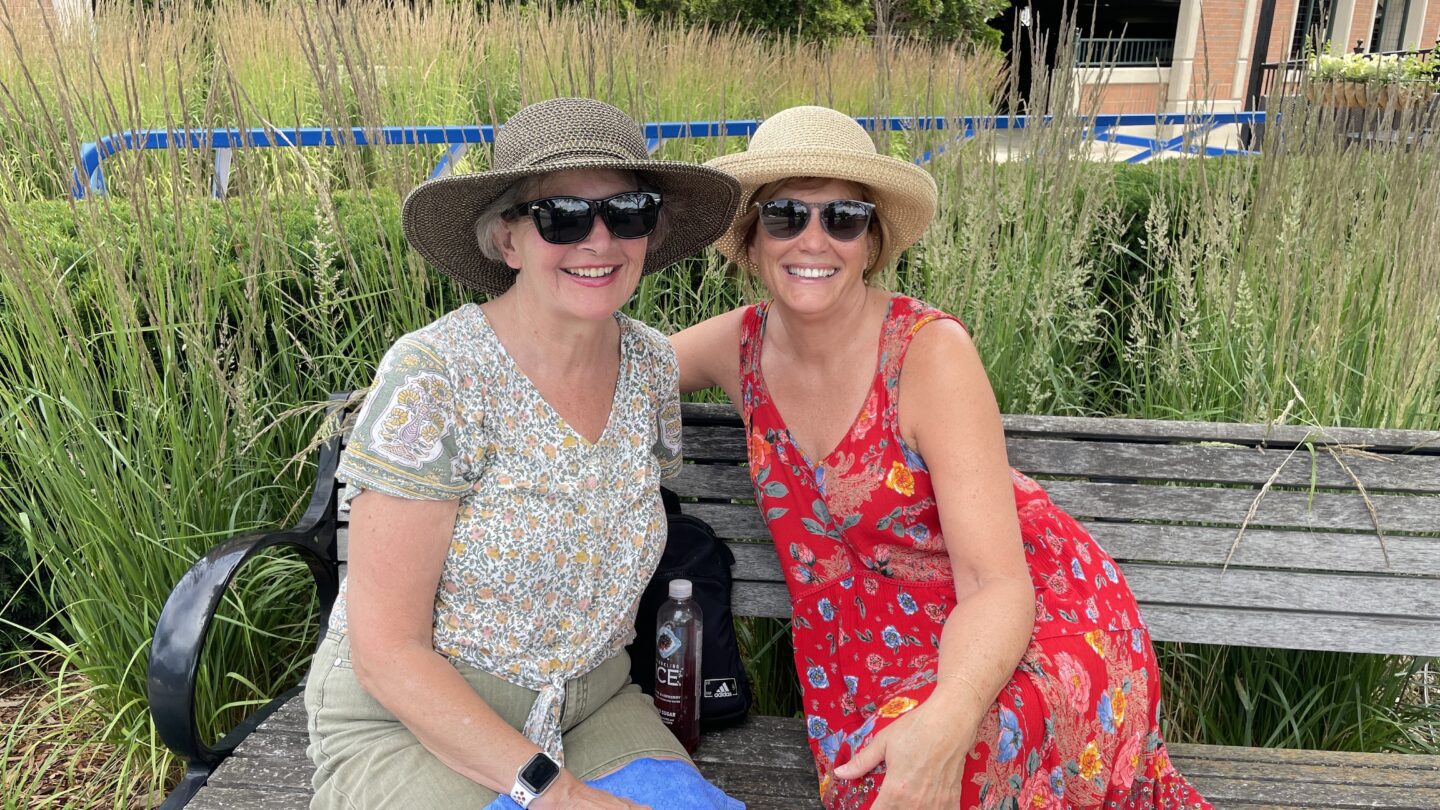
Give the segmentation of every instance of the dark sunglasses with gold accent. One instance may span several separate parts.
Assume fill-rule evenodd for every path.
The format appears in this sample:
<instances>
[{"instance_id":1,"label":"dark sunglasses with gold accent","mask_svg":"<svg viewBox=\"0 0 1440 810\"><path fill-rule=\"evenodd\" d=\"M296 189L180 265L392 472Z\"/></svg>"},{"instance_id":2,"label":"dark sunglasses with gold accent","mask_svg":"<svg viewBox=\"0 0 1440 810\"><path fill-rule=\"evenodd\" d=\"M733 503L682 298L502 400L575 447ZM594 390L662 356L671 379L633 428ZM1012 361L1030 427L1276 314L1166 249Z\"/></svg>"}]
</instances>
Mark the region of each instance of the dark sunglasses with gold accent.
<instances>
[{"instance_id":1,"label":"dark sunglasses with gold accent","mask_svg":"<svg viewBox=\"0 0 1440 810\"><path fill-rule=\"evenodd\" d=\"M760 223L771 237L781 240L791 239L799 235L807 226L811 211L818 209L821 224L825 232L833 238L842 241L851 241L862 235L870 224L875 208L874 204L856 200L841 199L820 203L784 198L779 198L757 203Z\"/></svg>"},{"instance_id":2,"label":"dark sunglasses with gold accent","mask_svg":"<svg viewBox=\"0 0 1440 810\"><path fill-rule=\"evenodd\" d=\"M520 219L528 214L532 219L541 238L552 244L570 244L582 241L591 233L597 212L613 236L622 239L636 239L648 236L655 230L663 202L661 194L656 192L632 191L597 200L571 196L556 196L520 203L505 210L501 215L506 220Z\"/></svg>"}]
</instances>

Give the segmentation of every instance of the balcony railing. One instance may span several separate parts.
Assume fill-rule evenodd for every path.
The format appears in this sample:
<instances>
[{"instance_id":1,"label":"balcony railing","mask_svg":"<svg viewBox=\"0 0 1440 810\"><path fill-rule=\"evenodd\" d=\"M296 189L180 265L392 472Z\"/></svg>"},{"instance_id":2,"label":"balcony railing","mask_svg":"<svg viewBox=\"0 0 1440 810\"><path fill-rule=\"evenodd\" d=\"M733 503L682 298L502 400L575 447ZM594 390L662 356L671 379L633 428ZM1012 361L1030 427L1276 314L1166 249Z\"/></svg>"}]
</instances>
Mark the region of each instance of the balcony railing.
<instances>
[{"instance_id":1,"label":"balcony railing","mask_svg":"<svg viewBox=\"0 0 1440 810\"><path fill-rule=\"evenodd\" d=\"M1264 108L1264 101L1272 95L1283 96L1294 96L1300 92L1305 75L1309 68L1310 62L1309 57L1282 61L1262 63L1259 67L1260 78L1257 97L1246 101L1249 106L1256 109ZM1369 57L1403 55L1415 54L1428 57L1440 70L1440 60L1435 56L1437 48L1409 51L1390 51L1365 54ZM1363 53L1357 49L1355 53Z\"/></svg>"},{"instance_id":2,"label":"balcony railing","mask_svg":"<svg viewBox=\"0 0 1440 810\"><path fill-rule=\"evenodd\" d=\"M1143 67L1170 66L1173 58L1174 38L1088 37L1079 37L1076 43L1076 64L1081 67Z\"/></svg>"}]
</instances>

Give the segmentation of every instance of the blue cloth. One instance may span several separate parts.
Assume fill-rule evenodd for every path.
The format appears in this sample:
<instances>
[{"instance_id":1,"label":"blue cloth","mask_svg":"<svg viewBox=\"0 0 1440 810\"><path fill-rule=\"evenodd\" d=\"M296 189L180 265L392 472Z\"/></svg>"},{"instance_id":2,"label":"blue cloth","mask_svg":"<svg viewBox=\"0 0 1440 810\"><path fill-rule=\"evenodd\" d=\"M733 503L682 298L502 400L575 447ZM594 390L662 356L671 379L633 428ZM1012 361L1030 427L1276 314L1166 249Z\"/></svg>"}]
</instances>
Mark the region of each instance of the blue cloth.
<instances>
[{"instance_id":1,"label":"blue cloth","mask_svg":"<svg viewBox=\"0 0 1440 810\"><path fill-rule=\"evenodd\" d=\"M744 810L745 806L708 782L691 764L678 760L638 759L616 771L586 783L590 786L650 807L654 810ZM482 810L518 810L518 805L507 796L501 795Z\"/></svg>"}]
</instances>

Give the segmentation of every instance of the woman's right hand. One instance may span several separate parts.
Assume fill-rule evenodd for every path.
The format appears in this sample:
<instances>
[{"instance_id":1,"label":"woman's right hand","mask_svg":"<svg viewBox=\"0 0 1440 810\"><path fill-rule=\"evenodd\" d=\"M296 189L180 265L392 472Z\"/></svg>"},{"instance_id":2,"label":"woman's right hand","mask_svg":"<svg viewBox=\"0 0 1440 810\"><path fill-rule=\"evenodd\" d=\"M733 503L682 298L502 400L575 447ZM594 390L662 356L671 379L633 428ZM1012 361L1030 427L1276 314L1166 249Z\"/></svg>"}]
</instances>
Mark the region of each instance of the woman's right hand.
<instances>
[{"instance_id":1,"label":"woman's right hand","mask_svg":"<svg viewBox=\"0 0 1440 810\"><path fill-rule=\"evenodd\" d=\"M535 810L623 810L649 809L648 807L594 788L581 781L568 771L562 770L554 785L529 806Z\"/></svg>"}]
</instances>

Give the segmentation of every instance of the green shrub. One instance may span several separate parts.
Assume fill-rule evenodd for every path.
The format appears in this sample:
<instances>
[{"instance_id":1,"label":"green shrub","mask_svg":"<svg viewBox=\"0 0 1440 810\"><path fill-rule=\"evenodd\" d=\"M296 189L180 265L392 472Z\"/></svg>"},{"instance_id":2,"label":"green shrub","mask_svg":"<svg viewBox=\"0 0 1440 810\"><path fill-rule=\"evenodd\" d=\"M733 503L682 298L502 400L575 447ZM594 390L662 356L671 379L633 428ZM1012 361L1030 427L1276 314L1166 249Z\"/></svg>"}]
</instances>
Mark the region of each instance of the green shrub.
<instances>
[{"instance_id":1,"label":"green shrub","mask_svg":"<svg viewBox=\"0 0 1440 810\"><path fill-rule=\"evenodd\" d=\"M22 538L7 528L0 531L0 659L6 652L37 647L34 639L26 630L38 631L47 629L48 614L41 594L45 581L43 571L32 565Z\"/></svg>"}]
</instances>

